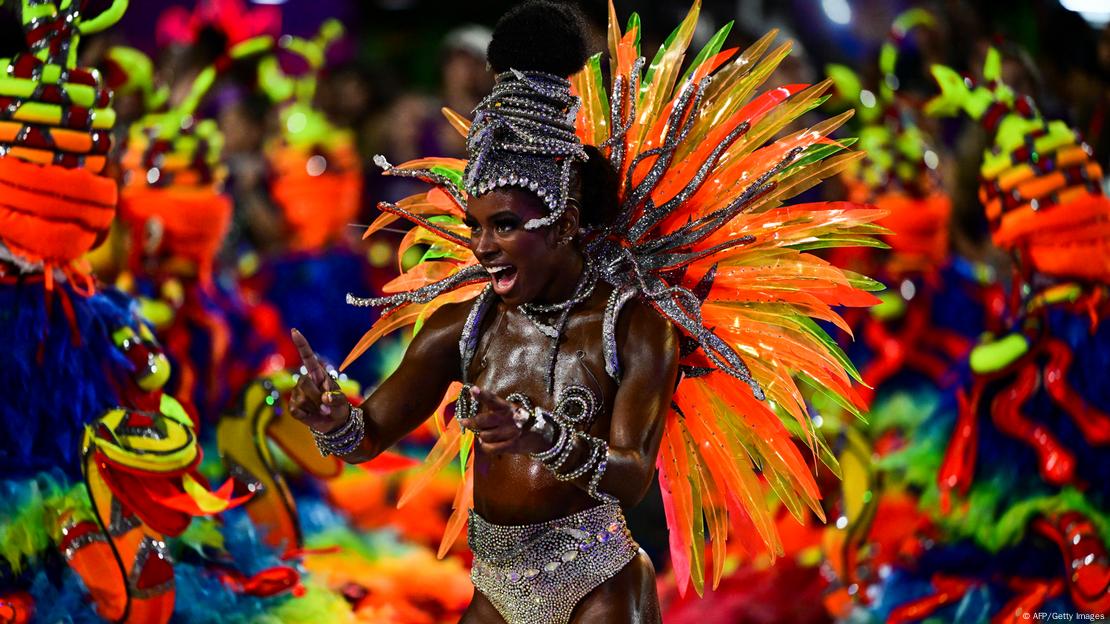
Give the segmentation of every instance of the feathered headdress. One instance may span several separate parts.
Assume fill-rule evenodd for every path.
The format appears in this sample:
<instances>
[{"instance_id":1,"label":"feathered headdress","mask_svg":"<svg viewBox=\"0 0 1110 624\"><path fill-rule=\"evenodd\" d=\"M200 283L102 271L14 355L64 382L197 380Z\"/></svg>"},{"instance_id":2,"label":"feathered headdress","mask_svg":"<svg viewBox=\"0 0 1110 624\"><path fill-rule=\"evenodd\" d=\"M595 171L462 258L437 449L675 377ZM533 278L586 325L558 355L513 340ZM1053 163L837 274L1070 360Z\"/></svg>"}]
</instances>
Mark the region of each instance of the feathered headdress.
<instances>
[{"instance_id":1,"label":"feathered headdress","mask_svg":"<svg viewBox=\"0 0 1110 624\"><path fill-rule=\"evenodd\" d=\"M707 535L712 546L714 585L723 574L725 542L732 526L748 546L782 552L764 497L768 486L798 518L807 507L823 518L814 471L793 440L802 439L823 462L836 466L809 419L798 382L830 396L857 414L862 403L850 385L856 370L814 319L844 325L832 306L872 304L873 281L840 270L808 251L831 246L872 245L879 211L843 202L785 205L786 200L839 172L859 157L827 137L851 116L849 112L800 131L781 133L822 102L830 83L782 86L757 95L756 91L790 50L789 42L770 51L775 32L768 34L743 53L721 49L732 24L717 32L684 72L682 67L701 6L698 1L648 65L639 54L640 19L634 14L622 35L611 4L609 38L612 86L605 88L598 54L570 79L574 133L581 144L601 147L620 176L620 208L615 220L587 240L587 250L614 291L606 316L604 349L607 372L619 380L621 368L612 331L622 305L638 296L682 331L681 377L666 424L658 465L676 570L683 590L692 579L697 592L703 589ZM385 307L385 312L348 357L347 364L386 333L421 321L443 304L474 298L490 280L468 249L469 235L462 219L471 182L463 172L486 171L487 164L447 158L425 158L389 168L388 174L418 177L434 185L432 191L380 206L385 213L370 226L371 233L402 217L418 225L402 240L401 254L414 244L430 244L423 261L386 286L395 295L353 303ZM489 155L516 148L528 131L521 114L482 118L482 127L446 110L447 118L481 151L491 139ZM462 453L464 466L473 435L436 418L444 433L428 458L426 477ZM472 480L465 478L444 541L448 545L460 531L470 503ZM575 155L569 135L544 156L558 163ZM514 89L545 89L528 74L505 76Z\"/></svg>"}]
</instances>

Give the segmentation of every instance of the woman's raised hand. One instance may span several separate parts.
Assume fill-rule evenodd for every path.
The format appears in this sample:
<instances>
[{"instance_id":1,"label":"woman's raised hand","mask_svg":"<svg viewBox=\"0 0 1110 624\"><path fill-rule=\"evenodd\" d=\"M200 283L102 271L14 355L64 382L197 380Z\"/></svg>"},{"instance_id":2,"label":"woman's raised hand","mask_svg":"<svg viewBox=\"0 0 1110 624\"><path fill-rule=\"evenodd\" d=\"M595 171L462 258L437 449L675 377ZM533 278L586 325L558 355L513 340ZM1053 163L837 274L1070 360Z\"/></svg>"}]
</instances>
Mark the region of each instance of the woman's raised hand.
<instances>
[{"instance_id":1,"label":"woman's raised hand","mask_svg":"<svg viewBox=\"0 0 1110 624\"><path fill-rule=\"evenodd\" d=\"M527 413L521 408L495 394L477 386L471 386L470 391L472 399L478 403L478 408L473 418L460 418L459 422L461 426L474 432L479 443L484 451L491 453L535 453L546 449L551 445L535 432L523 429L523 425L527 418Z\"/></svg>"},{"instance_id":2,"label":"woman's raised hand","mask_svg":"<svg viewBox=\"0 0 1110 624\"><path fill-rule=\"evenodd\" d=\"M291 415L317 432L328 433L342 426L349 418L351 406L345 395L340 389L338 383L329 375L303 335L294 328L291 332L292 340L298 351L304 367L308 373L300 376L290 396L289 405Z\"/></svg>"}]
</instances>

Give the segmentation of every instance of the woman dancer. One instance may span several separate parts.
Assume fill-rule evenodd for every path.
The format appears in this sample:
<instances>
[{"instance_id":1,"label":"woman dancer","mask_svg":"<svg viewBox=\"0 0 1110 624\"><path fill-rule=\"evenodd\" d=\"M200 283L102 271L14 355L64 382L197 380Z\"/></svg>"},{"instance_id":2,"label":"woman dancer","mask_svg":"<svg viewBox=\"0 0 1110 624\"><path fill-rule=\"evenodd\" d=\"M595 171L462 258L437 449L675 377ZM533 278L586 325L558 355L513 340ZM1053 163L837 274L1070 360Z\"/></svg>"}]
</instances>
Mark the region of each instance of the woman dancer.
<instances>
[{"instance_id":1,"label":"woman dancer","mask_svg":"<svg viewBox=\"0 0 1110 624\"><path fill-rule=\"evenodd\" d=\"M461 383L454 415L429 458L429 474L460 454L466 475L446 537L457 535L470 506L468 540L475 557L472 575L477 591L463 622L660 621L653 568L628 533L621 510L642 498L658 465L680 586L703 589L706 545L703 515L712 541L714 582L720 579L729 521L750 546L781 551L752 462L792 510L819 509L816 484L789 431L817 447L793 375L800 373L855 406L844 357L808 316L835 319L828 305L870 303L845 274L804 251L831 236L862 237L861 226L878 217L875 211L825 203L782 207L782 201L841 169L850 159L827 137L847 116L765 143L814 104L826 87L777 89L751 99L754 91L784 55L783 47L761 60L773 37L766 37L730 64L735 51L719 52L728 28L716 34L683 77L679 68L697 20L697 3L642 77L637 17L623 36L612 18L610 37L614 84L606 107L598 57L587 60L577 16L556 3L527 2L510 11L498 25L487 56L499 79L491 95L479 104L472 124L449 112L455 126L467 132L469 161L424 159L394 167L379 159L389 174L417 177L438 187L391 206L375 228L401 215L419 225L414 240L435 240L423 262L394 283L399 294L352 303L385 307L385 312L347 361L392 329L416 322L418 332L398 370L358 407L347 404L302 335L294 332L306 369L290 399L294 415L313 429L320 450L359 463L383 451L423 421Z\"/></svg>"}]
</instances>

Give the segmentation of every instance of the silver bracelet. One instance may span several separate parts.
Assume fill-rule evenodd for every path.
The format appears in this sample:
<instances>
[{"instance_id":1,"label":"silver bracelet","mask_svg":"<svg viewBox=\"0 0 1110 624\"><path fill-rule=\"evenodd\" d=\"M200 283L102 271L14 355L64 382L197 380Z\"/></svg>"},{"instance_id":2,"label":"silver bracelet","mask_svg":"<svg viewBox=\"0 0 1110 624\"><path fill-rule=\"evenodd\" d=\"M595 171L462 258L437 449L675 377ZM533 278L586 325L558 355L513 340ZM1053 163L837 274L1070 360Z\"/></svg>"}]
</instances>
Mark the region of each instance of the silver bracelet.
<instances>
[{"instance_id":1,"label":"silver bracelet","mask_svg":"<svg viewBox=\"0 0 1110 624\"><path fill-rule=\"evenodd\" d=\"M342 456L348 455L356 451L361 444L365 436L365 426L363 410L356 406L351 406L350 412L347 421L339 428L331 432L321 432L311 429L317 447L322 456L326 457L331 455Z\"/></svg>"},{"instance_id":2,"label":"silver bracelet","mask_svg":"<svg viewBox=\"0 0 1110 624\"><path fill-rule=\"evenodd\" d=\"M603 477L607 467L609 450L608 445L603 439L598 447L603 449L600 461L595 468L591 476L587 490L588 495L595 499L605 503L618 502L617 498L609 494L599 491L600 482Z\"/></svg>"}]
</instances>

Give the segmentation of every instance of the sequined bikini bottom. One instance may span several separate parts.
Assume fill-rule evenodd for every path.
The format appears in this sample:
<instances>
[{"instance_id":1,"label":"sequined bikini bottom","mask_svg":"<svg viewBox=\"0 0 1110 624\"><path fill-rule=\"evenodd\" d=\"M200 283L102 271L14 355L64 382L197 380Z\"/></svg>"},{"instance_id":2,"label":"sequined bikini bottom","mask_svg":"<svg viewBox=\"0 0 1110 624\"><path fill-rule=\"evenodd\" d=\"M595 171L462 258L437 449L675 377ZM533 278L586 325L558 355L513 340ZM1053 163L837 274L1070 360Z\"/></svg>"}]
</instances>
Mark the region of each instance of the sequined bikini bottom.
<instances>
[{"instance_id":1,"label":"sequined bikini bottom","mask_svg":"<svg viewBox=\"0 0 1110 624\"><path fill-rule=\"evenodd\" d=\"M638 546L631 537L619 505L611 502L562 518L532 525L505 526L490 524L471 509L468 536L468 541L474 556L471 578L476 588L488 598L508 624L566 624L575 606L588 593L623 569L638 554Z\"/></svg>"}]
</instances>

